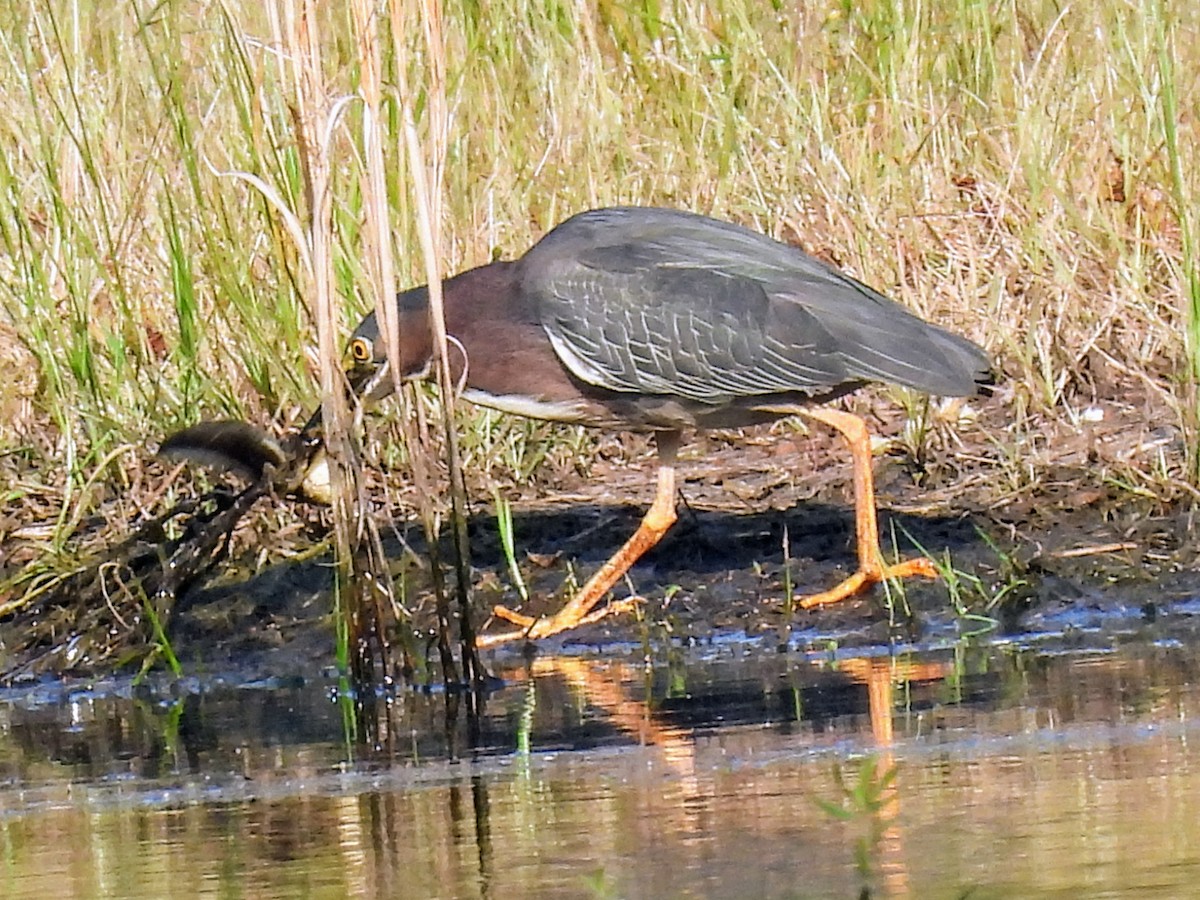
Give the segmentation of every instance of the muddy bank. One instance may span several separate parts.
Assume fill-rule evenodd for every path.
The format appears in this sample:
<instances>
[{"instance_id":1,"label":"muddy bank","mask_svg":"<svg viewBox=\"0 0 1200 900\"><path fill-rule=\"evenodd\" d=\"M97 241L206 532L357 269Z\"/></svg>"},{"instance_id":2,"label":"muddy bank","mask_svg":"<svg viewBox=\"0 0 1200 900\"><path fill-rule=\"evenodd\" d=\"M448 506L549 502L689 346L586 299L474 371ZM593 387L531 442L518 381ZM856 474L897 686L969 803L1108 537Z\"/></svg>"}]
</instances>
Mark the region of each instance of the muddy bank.
<instances>
[{"instance_id":1,"label":"muddy bank","mask_svg":"<svg viewBox=\"0 0 1200 900\"><path fill-rule=\"evenodd\" d=\"M899 594L882 590L822 610L787 612L786 584L799 596L832 586L855 568L850 456L839 439L823 431L803 432L794 424L696 436L682 449L679 467L679 522L633 570L618 597L634 592L644 599L636 616L613 617L555 641L582 646L619 642L666 647L734 633L771 644L791 639L847 645L880 644L936 633L1005 633L1031 627L1059 628L1063 612L1130 610L1147 620L1200 593L1191 494L1175 476L1183 458L1181 439L1149 396L1094 402L1084 414L1051 420L1021 417L1011 390L970 409L927 415L919 435L897 406L862 396L852 401L881 438L875 466L884 554L905 557L927 552L951 574L941 582L907 581ZM312 507L266 498L240 526L226 560L202 583L180 594L170 623L169 640L185 666L221 667L252 659L268 669L310 671L333 662L329 556L308 553L324 536L324 513ZM536 483L501 486L512 502L517 558L530 599L522 601L508 569L489 502L476 502L471 525L473 593L480 618L497 602L534 616L550 613L633 532L654 491L654 455L645 437L603 435L585 459L554 459L537 470ZM410 488L402 474L385 472L377 452L370 466L372 512L384 526L394 576L418 637L432 624L433 607L422 535L409 513ZM472 497L489 497L497 486L475 474ZM30 549L6 541L10 562ZM0 625L11 641L15 620ZM138 483L154 483L152 465Z\"/></svg>"},{"instance_id":2,"label":"muddy bank","mask_svg":"<svg viewBox=\"0 0 1200 900\"><path fill-rule=\"evenodd\" d=\"M929 439L921 462L902 449L899 412L872 424L894 442L875 462L884 551L906 557L925 551L957 573L947 582L907 581L899 595L882 590L817 611L785 611L785 583L801 596L832 585L855 568L850 461L840 441L825 433L801 434L786 427L697 436L681 455L679 521L633 570L619 596L634 592L644 599L636 616L613 617L550 642L583 647L619 642L660 647L734 633L771 644L788 640L863 645L949 634L1084 629L1093 621L1150 622L1180 605L1185 628L1191 620L1190 598L1200 595L1192 506L1185 495L1167 499L1134 483L1129 473L1149 454L1178 453L1178 437L1131 403L1109 403L1085 429L1048 421L1032 428L1022 467L1009 467L1012 434L986 427L1005 413L999 403L983 408L970 442ZM627 436L598 456L584 477L558 472L551 483L511 488L518 560L530 599L523 603L510 575L489 504L477 504L471 526L473 593L480 612L500 602L534 616L550 613L634 531L654 489L654 456L647 441ZM182 653L211 662L247 654L328 660L328 559L272 566L251 579L226 578L191 593L180 606L175 634ZM427 628L433 617L421 532L401 515L392 519L389 553L415 624Z\"/></svg>"}]
</instances>

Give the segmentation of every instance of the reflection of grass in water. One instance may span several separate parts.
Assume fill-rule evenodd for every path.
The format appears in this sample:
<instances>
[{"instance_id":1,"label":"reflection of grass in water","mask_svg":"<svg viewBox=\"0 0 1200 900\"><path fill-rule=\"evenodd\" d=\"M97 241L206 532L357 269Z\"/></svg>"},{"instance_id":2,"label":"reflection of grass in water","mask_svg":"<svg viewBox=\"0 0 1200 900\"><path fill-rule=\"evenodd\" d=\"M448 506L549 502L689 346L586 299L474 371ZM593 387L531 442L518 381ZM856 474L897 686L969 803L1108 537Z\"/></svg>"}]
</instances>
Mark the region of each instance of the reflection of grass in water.
<instances>
[{"instance_id":1,"label":"reflection of grass in water","mask_svg":"<svg viewBox=\"0 0 1200 900\"><path fill-rule=\"evenodd\" d=\"M816 798L814 802L831 818L846 824L847 828L857 833L854 846L855 867L864 884L860 896L870 896L869 887L880 867L882 839L895 816L895 781L898 769L894 763L882 768L879 759L874 756L867 756L858 761L857 768L848 774L844 765L838 763L833 766L833 778L840 795L836 800Z\"/></svg>"},{"instance_id":2,"label":"reflection of grass in water","mask_svg":"<svg viewBox=\"0 0 1200 900\"><path fill-rule=\"evenodd\" d=\"M536 683L531 680L526 689L520 709L517 731L517 740L516 749L523 763L523 770L527 772L531 749L534 724L534 718L537 702Z\"/></svg>"},{"instance_id":3,"label":"reflection of grass in water","mask_svg":"<svg viewBox=\"0 0 1200 900\"><path fill-rule=\"evenodd\" d=\"M602 866L580 879L589 896L598 900L614 900L623 896L615 879L610 876Z\"/></svg>"}]
</instances>

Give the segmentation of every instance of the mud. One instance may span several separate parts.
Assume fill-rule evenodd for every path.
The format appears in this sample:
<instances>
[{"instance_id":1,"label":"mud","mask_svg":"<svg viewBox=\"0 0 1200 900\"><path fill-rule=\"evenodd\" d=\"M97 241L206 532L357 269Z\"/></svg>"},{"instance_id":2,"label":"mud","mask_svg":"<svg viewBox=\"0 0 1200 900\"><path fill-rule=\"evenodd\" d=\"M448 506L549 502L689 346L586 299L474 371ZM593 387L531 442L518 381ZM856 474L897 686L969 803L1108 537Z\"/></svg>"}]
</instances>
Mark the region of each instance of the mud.
<instances>
[{"instance_id":1,"label":"mud","mask_svg":"<svg viewBox=\"0 0 1200 900\"><path fill-rule=\"evenodd\" d=\"M1094 612L1125 611L1147 621L1200 594L1193 492L1182 477L1183 441L1154 397L1127 392L1119 399L1095 400L1077 414L1044 419L1020 412L1027 405L1009 388L975 407L928 415L919 440L901 406L866 394L849 401L880 437L875 469L883 550L889 558L929 553L950 575L937 583L915 580L818 610L787 609L786 585L800 596L833 586L855 568L851 458L839 438L823 431L803 432L793 420L746 431L693 435L679 456L679 521L637 565L616 595L642 597L636 615L615 616L545 643L548 649L627 643L651 649L701 643L732 634L770 644L862 646L948 634L994 634L1081 627ZM655 490L655 455L647 437L614 434L544 445L526 434L531 446L554 448L525 485L497 480L478 447L468 463L472 589L479 620L498 602L533 616L551 613L633 533ZM316 507L264 497L232 536L230 560L218 565L213 578L179 595L170 624L171 645L185 666L249 666L267 673L308 672L333 665L331 559L318 551L329 524ZM372 426L367 466L371 515L380 526L403 607L420 639L434 619L426 552L410 483L401 469L388 470L388 443L378 418ZM153 514L178 472L149 463L104 506L107 531L83 522L83 538L102 549L130 533L139 509ZM517 556L530 599L523 602L510 575L489 499L499 487L511 501ZM26 521L5 529L3 571L37 558L40 530ZM33 622L0 621L0 645L11 652ZM504 624L481 621L484 632Z\"/></svg>"},{"instance_id":2,"label":"mud","mask_svg":"<svg viewBox=\"0 0 1200 900\"><path fill-rule=\"evenodd\" d=\"M885 454L875 461L884 554L905 557L926 552L958 573L947 582L908 581L899 595L877 587L871 594L822 609L788 611L783 601L788 580L797 595L823 590L855 567L850 461L839 440L824 434L801 435L785 426L695 437L683 450L679 468L679 521L630 573L625 591L644 598L635 616L615 616L545 643L555 647L596 648L616 642L652 647L708 642L730 633L765 643L852 646L928 640L937 635L1079 630L1120 610L1147 623L1200 593L1190 502L1169 502L1114 475L1120 462L1140 447L1159 448L1173 436L1148 432L1145 418L1129 408L1086 433L1056 433L1048 424L1040 440L1058 451L1029 484L1010 491L997 458L1008 451L985 438L953 451L933 443L922 467L910 453ZM633 532L653 493L656 466L651 445L642 438L626 437L593 463L585 478L559 472L553 482L512 488L517 557L531 599L524 604L512 582L489 505L477 504L470 525L473 596L481 612L500 602L533 616L550 613ZM213 667L251 659L273 672L330 664L329 558L272 566L250 578L229 576L183 598L172 635L181 658ZM418 629L431 625L432 607L420 528L399 512L389 522L397 581ZM895 419L874 424L884 434L900 432Z\"/></svg>"}]
</instances>

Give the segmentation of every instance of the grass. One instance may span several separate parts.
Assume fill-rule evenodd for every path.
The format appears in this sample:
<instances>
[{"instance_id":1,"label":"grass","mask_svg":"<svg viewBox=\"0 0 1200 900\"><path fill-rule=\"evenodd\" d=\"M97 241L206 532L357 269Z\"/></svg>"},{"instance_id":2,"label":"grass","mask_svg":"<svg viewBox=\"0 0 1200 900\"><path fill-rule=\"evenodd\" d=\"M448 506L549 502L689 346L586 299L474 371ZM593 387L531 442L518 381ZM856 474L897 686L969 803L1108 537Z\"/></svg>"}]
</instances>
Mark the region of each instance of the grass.
<instances>
[{"instance_id":1,"label":"grass","mask_svg":"<svg viewBox=\"0 0 1200 900\"><path fill-rule=\"evenodd\" d=\"M858 3L644 2L447 4L441 24L444 71L424 29L430 10L416 6L379 21L378 73L367 79L350 9L324 4L313 34L320 77L301 94L268 5L231 2L99 4L88 0L35 0L0 13L0 361L18 376L0 382L1 582L67 551L65 539L100 510L114 525L132 520L155 491L138 448L199 417L240 417L277 429L298 425L319 400L343 332L396 281L401 286L522 251L554 224L580 208L615 203L676 205L739 221L834 261L912 307L986 345L1002 366L1006 425L981 463L1019 491L1037 482L1046 422L1065 424L1096 399L1115 398L1183 430L1182 449L1127 461L1114 477L1171 498L1199 482L1200 283L1195 246L1197 111L1184 74L1200 68L1200 11L1184 4L868 0ZM523 478L542 455L587 450L577 433L461 411L463 455L498 480ZM312 168L320 157L328 187L327 288L315 291ZM414 145L435 173L426 201L413 187ZM931 431L921 407L913 406L915 455ZM18 539L29 522L57 522L50 538ZM327 130L306 132L304 110L330 116ZM420 393L402 401L411 415L429 405ZM374 146L363 137L372 119L381 138Z\"/></svg>"},{"instance_id":2,"label":"grass","mask_svg":"<svg viewBox=\"0 0 1200 900\"><path fill-rule=\"evenodd\" d=\"M854 866L862 886L860 896L871 896L870 885L879 877L885 838L898 813L899 803L896 782L898 767L887 757L865 756L858 761L857 771L849 772L840 763L833 766L833 781L841 796L834 801L814 797L815 804L832 820L844 823L858 833L854 846Z\"/></svg>"},{"instance_id":3,"label":"grass","mask_svg":"<svg viewBox=\"0 0 1200 900\"><path fill-rule=\"evenodd\" d=\"M517 554L511 503L497 491L493 494L498 530L501 544L511 580L522 602L529 602L529 593L522 576Z\"/></svg>"}]
</instances>

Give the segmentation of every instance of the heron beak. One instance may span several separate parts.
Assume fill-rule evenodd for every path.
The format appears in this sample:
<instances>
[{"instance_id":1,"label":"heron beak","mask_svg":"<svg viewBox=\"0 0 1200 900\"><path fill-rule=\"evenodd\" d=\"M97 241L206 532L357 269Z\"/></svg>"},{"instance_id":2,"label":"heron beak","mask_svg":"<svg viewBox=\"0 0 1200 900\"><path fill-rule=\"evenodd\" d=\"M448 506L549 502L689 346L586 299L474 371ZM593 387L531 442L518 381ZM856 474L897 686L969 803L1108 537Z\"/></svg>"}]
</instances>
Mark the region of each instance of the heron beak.
<instances>
[{"instance_id":1,"label":"heron beak","mask_svg":"<svg viewBox=\"0 0 1200 900\"><path fill-rule=\"evenodd\" d=\"M330 469L324 442L324 427L322 411L319 407L300 432L303 445L311 448L311 456L298 490L303 497L318 504L331 505L333 501ZM394 391L388 363L367 362L350 367L345 374L350 397L354 403L354 427L358 426L361 421L363 408L366 404L376 402L389 396Z\"/></svg>"},{"instance_id":2,"label":"heron beak","mask_svg":"<svg viewBox=\"0 0 1200 900\"><path fill-rule=\"evenodd\" d=\"M385 360L357 364L348 369L346 374L352 397L358 408L355 415L360 415L363 406L369 403L375 403L393 394L394 384L389 363Z\"/></svg>"}]
</instances>

